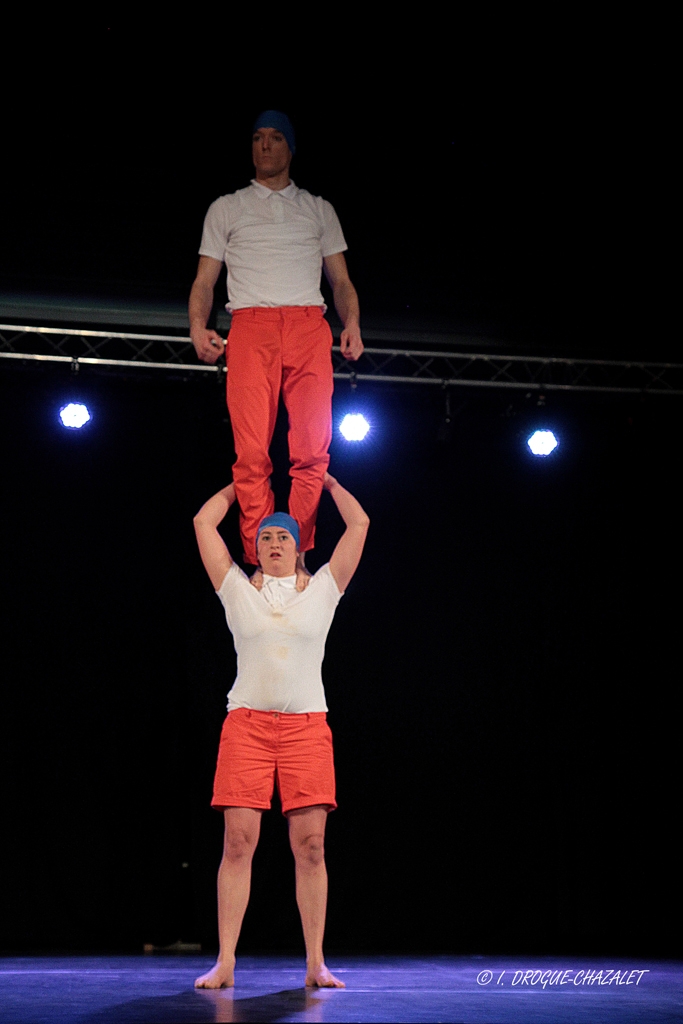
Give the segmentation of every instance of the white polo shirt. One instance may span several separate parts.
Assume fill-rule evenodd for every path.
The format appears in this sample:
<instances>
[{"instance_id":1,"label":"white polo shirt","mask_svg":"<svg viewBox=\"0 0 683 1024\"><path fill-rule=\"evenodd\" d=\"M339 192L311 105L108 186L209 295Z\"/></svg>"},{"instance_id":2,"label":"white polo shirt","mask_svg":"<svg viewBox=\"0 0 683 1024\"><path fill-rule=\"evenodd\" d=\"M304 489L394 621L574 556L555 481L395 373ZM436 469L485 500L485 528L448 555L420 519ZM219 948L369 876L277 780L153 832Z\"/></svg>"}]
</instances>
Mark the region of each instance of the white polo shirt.
<instances>
[{"instance_id":1,"label":"white polo shirt","mask_svg":"<svg viewBox=\"0 0 683 1024\"><path fill-rule=\"evenodd\" d=\"M261 592L252 586L244 572L233 562L217 593L225 609L227 622L232 633L237 654L237 677L228 695L228 712L240 707L256 710L298 713L327 711L321 671L326 639L341 594L327 564L315 573L304 592L296 592L296 576L277 578L264 574L264 584Z\"/></svg>"},{"instance_id":2,"label":"white polo shirt","mask_svg":"<svg viewBox=\"0 0 683 1024\"><path fill-rule=\"evenodd\" d=\"M225 262L228 270L228 311L254 306L325 306L320 286L323 258L346 250L347 246L336 213L330 203L299 188L292 182L282 190L274 191L253 180L250 186L219 198L210 206L205 219L199 254Z\"/></svg>"}]
</instances>

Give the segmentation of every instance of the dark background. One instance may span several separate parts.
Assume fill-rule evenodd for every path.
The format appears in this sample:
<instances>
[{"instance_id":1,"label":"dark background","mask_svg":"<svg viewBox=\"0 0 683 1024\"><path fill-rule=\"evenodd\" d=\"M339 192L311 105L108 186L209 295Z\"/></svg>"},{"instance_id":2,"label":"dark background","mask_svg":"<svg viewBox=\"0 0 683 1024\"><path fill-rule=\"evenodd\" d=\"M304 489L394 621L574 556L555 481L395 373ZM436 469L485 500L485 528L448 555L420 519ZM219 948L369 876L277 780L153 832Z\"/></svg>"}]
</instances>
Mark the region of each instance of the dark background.
<instances>
[{"instance_id":1,"label":"dark background","mask_svg":"<svg viewBox=\"0 0 683 1024\"><path fill-rule=\"evenodd\" d=\"M426 330L435 325L452 334L485 335L525 350L540 346L553 353L667 359L678 350L666 299L675 282L671 263L675 133L671 129L672 70L664 50L655 51L642 26L638 45L616 42L625 26L572 23L553 25L516 13L483 25L467 25L457 18L448 28L429 18L373 32L340 22L330 35L301 19L244 43L232 18L198 27L192 24L144 32L134 20L83 21L67 32L61 19L51 35L42 25L16 41L17 67L5 67L4 186L0 198L4 242L0 250L0 300L5 293L185 304L194 274L203 218L215 197L246 185L252 175L249 140L254 115L270 105L288 110L299 134L292 174L297 184L332 201L340 216L366 325Z\"/></svg>"},{"instance_id":2,"label":"dark background","mask_svg":"<svg viewBox=\"0 0 683 1024\"><path fill-rule=\"evenodd\" d=\"M453 396L454 422L444 437L442 397L427 389L361 385L357 393L337 388L334 423L350 407L365 409L373 429L363 447L333 441L332 469L365 505L373 521L366 556L333 622L323 669L336 744L340 808L329 821L329 949L675 953L667 922L675 920L677 784L676 672L679 398L566 396L538 399L483 391ZM657 247L666 194L667 142L640 84L641 66L606 69L598 47L567 55L549 35L544 52L510 54L475 34L439 50L405 38L371 66L344 40L320 39L318 49L259 39L248 52L199 55L195 46L143 38L129 24L88 25L33 70L39 93L11 75L9 184L3 194L3 293L184 302L193 276L203 216L211 200L248 182L250 121L265 105L288 109L300 134L293 179L335 203L347 237L351 272L370 322L493 337L517 349L652 359L676 356L664 303L671 275ZM130 948L182 940L216 943L214 885L221 844L221 818L208 808L217 741L235 665L229 633L195 551L190 519L203 500L228 479L234 452L221 394L213 380L2 366L3 555L3 908L0 942L5 949ZM242 945L245 950L301 947L284 821L266 814ZM562 445L548 460L532 460L524 446L529 427L543 423L558 429ZM76 396L92 405L94 420L83 432L66 432L55 420L59 405ZM340 529L332 507L322 504L315 566L328 558ZM286 453L282 419L275 440L278 493L284 501ZM294 81L306 55L312 74ZM225 537L239 551L234 520Z\"/></svg>"}]
</instances>

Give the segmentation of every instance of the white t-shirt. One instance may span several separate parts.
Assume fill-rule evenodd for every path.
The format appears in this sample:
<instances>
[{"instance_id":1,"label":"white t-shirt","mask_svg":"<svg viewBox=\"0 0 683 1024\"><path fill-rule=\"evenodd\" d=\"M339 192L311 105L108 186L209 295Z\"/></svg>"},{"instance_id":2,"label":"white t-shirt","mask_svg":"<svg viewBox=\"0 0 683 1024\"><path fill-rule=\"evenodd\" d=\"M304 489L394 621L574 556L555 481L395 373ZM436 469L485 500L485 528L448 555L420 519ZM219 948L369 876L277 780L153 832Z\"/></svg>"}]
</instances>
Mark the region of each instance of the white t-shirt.
<instances>
[{"instance_id":1,"label":"white t-shirt","mask_svg":"<svg viewBox=\"0 0 683 1024\"><path fill-rule=\"evenodd\" d=\"M210 206L206 216L199 254L226 262L228 273L228 311L255 306L325 306L320 286L323 258L344 251L347 247L337 215L330 203L299 188L292 182L282 190L274 191L253 180L250 186L219 198Z\"/></svg>"},{"instance_id":2,"label":"white t-shirt","mask_svg":"<svg viewBox=\"0 0 683 1024\"><path fill-rule=\"evenodd\" d=\"M296 592L296 576L277 578L264 574L264 586L260 592L254 588L243 571L233 562L217 593L225 609L227 622L232 633L237 654L237 677L228 695L228 711L241 707L257 710L299 713L327 711L321 671L326 638L341 594L327 564L314 575L303 593Z\"/></svg>"}]
</instances>

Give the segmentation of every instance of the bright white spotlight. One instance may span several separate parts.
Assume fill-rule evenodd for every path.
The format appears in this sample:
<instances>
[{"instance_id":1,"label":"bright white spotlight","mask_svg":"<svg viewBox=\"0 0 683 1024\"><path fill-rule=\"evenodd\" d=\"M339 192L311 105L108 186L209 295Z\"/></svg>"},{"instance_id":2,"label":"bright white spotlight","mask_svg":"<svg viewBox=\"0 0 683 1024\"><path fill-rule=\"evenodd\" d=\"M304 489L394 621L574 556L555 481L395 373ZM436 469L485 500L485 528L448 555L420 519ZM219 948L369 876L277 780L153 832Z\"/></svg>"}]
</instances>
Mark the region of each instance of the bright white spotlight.
<instances>
[{"instance_id":1,"label":"bright white spotlight","mask_svg":"<svg viewBox=\"0 0 683 1024\"><path fill-rule=\"evenodd\" d=\"M88 409L85 405L78 403L71 403L61 408L59 412L60 419L63 425L68 428L75 429L81 428L91 419L91 415Z\"/></svg>"},{"instance_id":2,"label":"bright white spotlight","mask_svg":"<svg viewBox=\"0 0 683 1024\"><path fill-rule=\"evenodd\" d=\"M340 431L347 441L363 441L370 428L370 426L362 414L346 414L340 426Z\"/></svg>"},{"instance_id":3,"label":"bright white spotlight","mask_svg":"<svg viewBox=\"0 0 683 1024\"><path fill-rule=\"evenodd\" d=\"M536 456L547 456L557 447L559 443L552 431L546 430L537 430L528 438L527 443L532 453Z\"/></svg>"}]
</instances>

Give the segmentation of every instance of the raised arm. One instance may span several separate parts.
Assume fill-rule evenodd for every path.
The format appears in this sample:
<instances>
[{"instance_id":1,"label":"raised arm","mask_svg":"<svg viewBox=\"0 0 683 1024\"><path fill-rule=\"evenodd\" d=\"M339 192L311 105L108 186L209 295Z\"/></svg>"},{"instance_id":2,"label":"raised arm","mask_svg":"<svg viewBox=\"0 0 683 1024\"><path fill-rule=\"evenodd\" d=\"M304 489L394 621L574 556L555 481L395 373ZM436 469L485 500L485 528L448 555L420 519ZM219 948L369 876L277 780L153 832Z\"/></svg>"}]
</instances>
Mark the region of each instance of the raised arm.
<instances>
[{"instance_id":1,"label":"raised arm","mask_svg":"<svg viewBox=\"0 0 683 1024\"><path fill-rule=\"evenodd\" d=\"M203 564L215 589L219 589L232 564L232 559L224 542L218 532L217 527L227 513L230 507L236 500L234 484L231 483L208 500L194 518L194 527Z\"/></svg>"},{"instance_id":2,"label":"raised arm","mask_svg":"<svg viewBox=\"0 0 683 1024\"><path fill-rule=\"evenodd\" d=\"M356 290L350 279L345 258L343 253L337 253L324 258L323 262L325 274L333 292L335 307L344 325L340 340L342 353L346 359L355 361L360 357L364 348L361 336L359 321L360 316L358 298Z\"/></svg>"},{"instance_id":3,"label":"raised arm","mask_svg":"<svg viewBox=\"0 0 683 1024\"><path fill-rule=\"evenodd\" d=\"M330 570L340 591L345 591L357 568L362 554L369 525L369 518L358 501L329 474L325 474L324 487L331 495L344 521L346 528L334 551L330 561Z\"/></svg>"},{"instance_id":4,"label":"raised arm","mask_svg":"<svg viewBox=\"0 0 683 1024\"><path fill-rule=\"evenodd\" d=\"M215 331L207 329L206 325L213 306L214 288L222 266L221 261L205 256L200 256L197 273L190 295L189 304L190 336L199 359L205 363L214 364L225 349L225 340Z\"/></svg>"}]
</instances>

